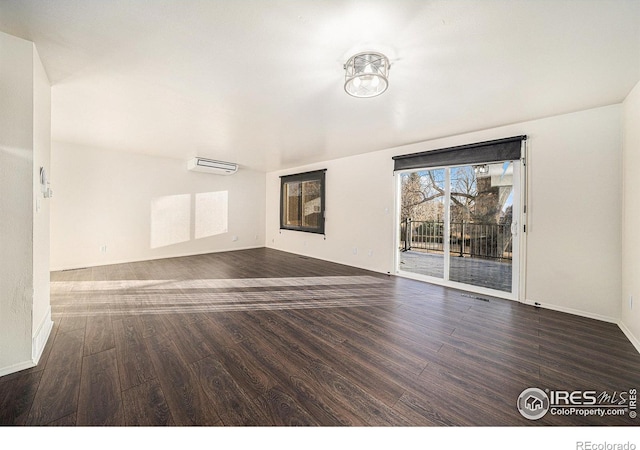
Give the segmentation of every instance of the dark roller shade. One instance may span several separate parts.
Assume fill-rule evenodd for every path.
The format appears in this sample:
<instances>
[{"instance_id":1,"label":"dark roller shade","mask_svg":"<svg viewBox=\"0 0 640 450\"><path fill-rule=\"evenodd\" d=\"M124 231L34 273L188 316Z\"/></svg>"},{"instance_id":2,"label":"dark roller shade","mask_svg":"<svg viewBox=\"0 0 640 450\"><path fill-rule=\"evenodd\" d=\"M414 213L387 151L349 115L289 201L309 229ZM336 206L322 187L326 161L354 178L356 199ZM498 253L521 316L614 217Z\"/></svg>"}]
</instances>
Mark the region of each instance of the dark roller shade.
<instances>
[{"instance_id":1,"label":"dark roller shade","mask_svg":"<svg viewBox=\"0 0 640 450\"><path fill-rule=\"evenodd\" d=\"M521 143L528 138L523 135L501 139L434 150L398 156L393 157L394 163L394 171L423 168L449 166L472 164L487 163L502 161L517 160L521 159Z\"/></svg>"}]
</instances>

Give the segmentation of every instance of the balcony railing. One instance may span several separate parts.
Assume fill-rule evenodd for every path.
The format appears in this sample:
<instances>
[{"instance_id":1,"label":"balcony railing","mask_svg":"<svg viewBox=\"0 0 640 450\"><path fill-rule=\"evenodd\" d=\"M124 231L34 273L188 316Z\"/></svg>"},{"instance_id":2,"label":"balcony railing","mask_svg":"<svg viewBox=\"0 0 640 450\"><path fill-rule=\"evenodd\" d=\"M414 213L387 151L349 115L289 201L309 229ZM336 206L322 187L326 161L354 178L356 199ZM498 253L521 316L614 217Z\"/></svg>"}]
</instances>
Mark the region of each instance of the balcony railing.
<instances>
[{"instance_id":1,"label":"balcony railing","mask_svg":"<svg viewBox=\"0 0 640 450\"><path fill-rule=\"evenodd\" d=\"M450 254L465 257L488 259L510 262L512 258L512 242L511 223L495 224L478 223L461 221L462 222L451 222L449 234L449 248ZM400 238L401 249L405 251L414 249L434 253L444 253L445 225L443 221L418 221L407 219L401 223Z\"/></svg>"}]
</instances>

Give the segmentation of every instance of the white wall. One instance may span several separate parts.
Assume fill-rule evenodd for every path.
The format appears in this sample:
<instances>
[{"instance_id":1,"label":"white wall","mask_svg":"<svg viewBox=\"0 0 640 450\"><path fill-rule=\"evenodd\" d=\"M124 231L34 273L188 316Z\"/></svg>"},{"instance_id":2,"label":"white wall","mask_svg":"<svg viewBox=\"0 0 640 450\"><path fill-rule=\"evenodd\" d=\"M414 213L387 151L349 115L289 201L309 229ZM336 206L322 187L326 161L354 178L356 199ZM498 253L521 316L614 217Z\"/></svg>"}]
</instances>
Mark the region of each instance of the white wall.
<instances>
[{"instance_id":1,"label":"white wall","mask_svg":"<svg viewBox=\"0 0 640 450\"><path fill-rule=\"evenodd\" d=\"M32 196L32 102L32 43L0 33L0 97L2 101L0 105L0 374L31 359L31 315L33 286Z\"/></svg>"},{"instance_id":2,"label":"white wall","mask_svg":"<svg viewBox=\"0 0 640 450\"><path fill-rule=\"evenodd\" d=\"M392 152L383 151L334 160L284 171L268 173L266 190L267 198L267 227L266 232L267 246L273 248L386 273L393 271L394 189L393 165L391 159ZM279 230L279 205L280 175L284 175L326 168L326 212L325 230L326 236L288 230Z\"/></svg>"},{"instance_id":3,"label":"white wall","mask_svg":"<svg viewBox=\"0 0 640 450\"><path fill-rule=\"evenodd\" d=\"M37 51L34 46L33 57L33 100L34 104L33 127L33 262L34 285L32 321L32 358L37 362L44 348L52 326L50 302L50 199L45 197L40 186L40 166L50 174L51 133L51 90L48 78L40 59Z\"/></svg>"},{"instance_id":4,"label":"white wall","mask_svg":"<svg viewBox=\"0 0 640 450\"><path fill-rule=\"evenodd\" d=\"M640 112L640 81L625 100L623 104L623 213L622 282L621 327L640 352L640 175ZM630 296L633 296L633 308L630 302Z\"/></svg>"},{"instance_id":5,"label":"white wall","mask_svg":"<svg viewBox=\"0 0 640 450\"><path fill-rule=\"evenodd\" d=\"M34 202L36 196L34 159L45 162L48 158L48 146L49 86L33 43L0 33L0 138L0 375L23 369L35 365L47 339L51 327L46 325L39 330L34 330L35 321L45 324L49 305L49 295L48 291L49 271L47 260L34 260L48 252L48 210L42 209L36 218Z\"/></svg>"},{"instance_id":6,"label":"white wall","mask_svg":"<svg viewBox=\"0 0 640 450\"><path fill-rule=\"evenodd\" d=\"M596 109L410 145L385 150L267 174L267 203L266 242L269 247L320 258L385 273L394 271L394 200L395 192L392 156L524 134L528 135L529 216L528 231L526 302L538 302L547 307L615 322L620 314L621 182L620 177L621 153L620 130L621 105L615 105ZM279 176L322 168L327 168L327 194L326 237L305 233L279 230Z\"/></svg>"},{"instance_id":7,"label":"white wall","mask_svg":"<svg viewBox=\"0 0 640 450\"><path fill-rule=\"evenodd\" d=\"M618 230L621 225L621 177L620 106L616 105L557 117L533 123L530 150L530 218L527 245L527 300L567 311L618 323L620 315L619 299L621 282L621 234Z\"/></svg>"},{"instance_id":8,"label":"white wall","mask_svg":"<svg viewBox=\"0 0 640 450\"><path fill-rule=\"evenodd\" d=\"M265 174L240 168L236 174L229 176L215 175L186 171L186 161L104 150L57 142L52 142L51 181L54 192L51 207L51 270L66 269L264 246L264 228L265 206L264 190Z\"/></svg>"}]
</instances>

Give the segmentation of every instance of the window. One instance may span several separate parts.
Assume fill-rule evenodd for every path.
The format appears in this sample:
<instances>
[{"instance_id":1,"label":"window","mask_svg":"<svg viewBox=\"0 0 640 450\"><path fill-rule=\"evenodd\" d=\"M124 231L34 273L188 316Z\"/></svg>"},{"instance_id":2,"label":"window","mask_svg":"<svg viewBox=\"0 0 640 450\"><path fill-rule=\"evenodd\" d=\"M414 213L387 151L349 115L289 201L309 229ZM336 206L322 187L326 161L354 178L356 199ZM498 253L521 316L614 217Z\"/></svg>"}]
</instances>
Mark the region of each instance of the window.
<instances>
[{"instance_id":1,"label":"window","mask_svg":"<svg viewBox=\"0 0 640 450\"><path fill-rule=\"evenodd\" d=\"M285 229L315 233L324 234L325 196L325 170L317 171L285 176L281 177L280 229Z\"/></svg>"}]
</instances>

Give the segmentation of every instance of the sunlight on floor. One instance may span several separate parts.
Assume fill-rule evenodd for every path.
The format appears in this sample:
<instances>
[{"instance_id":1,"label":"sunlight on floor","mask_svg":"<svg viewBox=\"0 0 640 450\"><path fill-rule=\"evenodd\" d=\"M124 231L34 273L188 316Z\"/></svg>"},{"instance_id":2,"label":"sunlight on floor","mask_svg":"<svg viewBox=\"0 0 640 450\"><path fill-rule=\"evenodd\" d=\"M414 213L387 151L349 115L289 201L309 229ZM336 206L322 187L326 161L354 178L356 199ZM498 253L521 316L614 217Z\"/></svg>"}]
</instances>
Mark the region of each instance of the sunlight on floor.
<instances>
[{"instance_id":1,"label":"sunlight on floor","mask_svg":"<svg viewBox=\"0 0 640 450\"><path fill-rule=\"evenodd\" d=\"M320 277L226 279L168 280L69 281L55 281L51 283L51 292L53 315L78 316L108 314L117 315L165 314L247 310L269 310L348 307L371 305L388 301L385 292L390 293L394 286L383 279L370 276L330 276ZM78 293L83 300L78 302Z\"/></svg>"}]
</instances>

